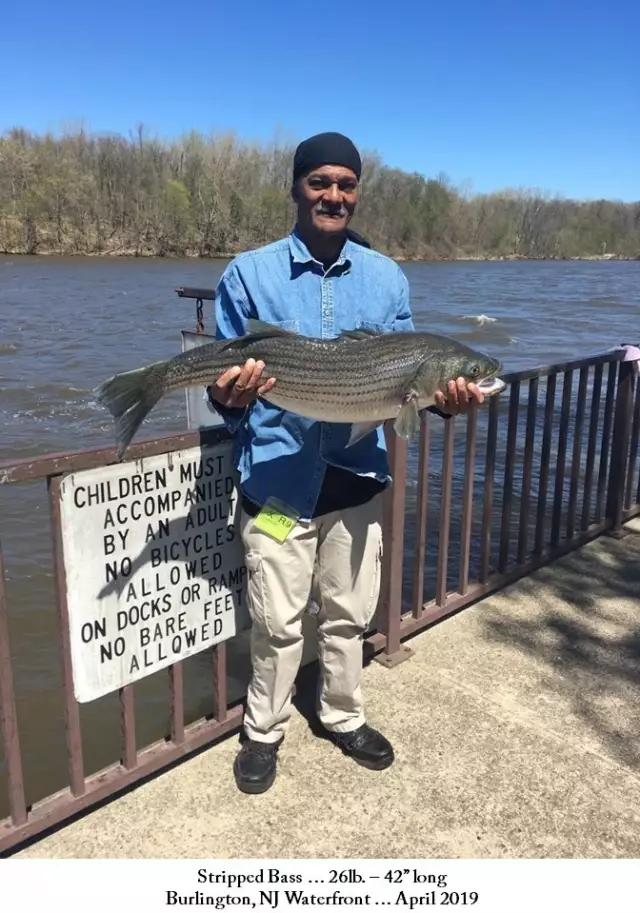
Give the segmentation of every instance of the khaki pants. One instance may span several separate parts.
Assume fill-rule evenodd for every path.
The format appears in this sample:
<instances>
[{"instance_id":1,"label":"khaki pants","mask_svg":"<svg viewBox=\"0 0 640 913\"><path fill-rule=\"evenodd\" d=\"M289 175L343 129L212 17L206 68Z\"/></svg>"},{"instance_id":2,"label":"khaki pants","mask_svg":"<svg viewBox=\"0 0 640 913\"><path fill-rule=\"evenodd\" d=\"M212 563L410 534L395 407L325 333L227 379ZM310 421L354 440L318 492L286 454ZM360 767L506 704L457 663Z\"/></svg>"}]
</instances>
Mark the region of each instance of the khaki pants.
<instances>
[{"instance_id":1,"label":"khaki pants","mask_svg":"<svg viewBox=\"0 0 640 913\"><path fill-rule=\"evenodd\" d=\"M302 619L311 594L318 606L319 657L322 679L318 702L318 716L324 727L335 732L350 732L365 722L360 684L362 668L362 639L376 609L380 587L382 548L382 497L378 495L366 504L320 517L311 521L299 521L282 545L253 527L254 519L241 511L240 523L248 573L248 607L252 619L251 648L253 675L248 691L244 727L249 738L265 742L276 742L286 733L290 719L292 690L303 652Z\"/></svg>"}]
</instances>

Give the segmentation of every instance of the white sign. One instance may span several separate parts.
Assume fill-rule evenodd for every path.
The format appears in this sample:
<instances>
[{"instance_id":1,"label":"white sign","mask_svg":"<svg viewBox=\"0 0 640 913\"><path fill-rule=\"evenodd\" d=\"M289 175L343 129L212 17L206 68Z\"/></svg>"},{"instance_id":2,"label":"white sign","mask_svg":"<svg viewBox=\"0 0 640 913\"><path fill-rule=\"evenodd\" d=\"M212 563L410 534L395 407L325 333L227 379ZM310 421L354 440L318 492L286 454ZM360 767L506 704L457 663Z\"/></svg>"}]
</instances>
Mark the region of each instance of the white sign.
<instances>
[{"instance_id":1,"label":"white sign","mask_svg":"<svg viewBox=\"0 0 640 913\"><path fill-rule=\"evenodd\" d=\"M61 484L61 515L75 698L80 702L89 702L229 638L251 625L245 599L246 570L243 545L234 521L238 499L237 474L231 459L231 441L71 474Z\"/></svg>"},{"instance_id":2,"label":"white sign","mask_svg":"<svg viewBox=\"0 0 640 913\"><path fill-rule=\"evenodd\" d=\"M211 410L204 398L205 385L185 388L187 419L187 427L191 430L199 430L214 427L222 426L224 422L221 416ZM194 332L183 330L181 334L183 352L189 351L202 345L216 341L216 337L208 334L198 334ZM211 382L216 379L212 375Z\"/></svg>"}]
</instances>

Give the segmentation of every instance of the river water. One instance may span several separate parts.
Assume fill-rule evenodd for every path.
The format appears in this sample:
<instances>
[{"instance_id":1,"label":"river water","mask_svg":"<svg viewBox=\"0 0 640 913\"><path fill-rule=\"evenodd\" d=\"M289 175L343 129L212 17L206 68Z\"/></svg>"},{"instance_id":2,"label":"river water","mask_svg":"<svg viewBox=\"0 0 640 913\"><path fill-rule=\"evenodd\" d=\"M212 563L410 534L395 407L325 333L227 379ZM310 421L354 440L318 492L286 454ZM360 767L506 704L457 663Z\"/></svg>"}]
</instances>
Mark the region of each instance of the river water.
<instances>
[{"instance_id":1,"label":"river water","mask_svg":"<svg viewBox=\"0 0 640 913\"><path fill-rule=\"evenodd\" d=\"M180 330L195 328L195 303L175 295L177 285L213 287L225 265L223 261L10 257L0 257L0 461L113 443L111 418L93 401L91 390L108 375L176 354L180 345ZM501 358L509 371L600 353L623 343L640 342L640 262L572 262L476 262L403 264L411 286L416 327L454 336ZM0 535L5 561L20 729L29 802L65 785L65 760L48 509L44 481L0 488ZM118 706L113 695L81 707L87 773L118 759ZM166 675L156 674L135 687L139 743L164 736L168 718ZM186 721L208 712L210 705L208 668L202 655L185 662ZM184 393L167 396L146 421L143 436L185 429ZM229 669L231 698L239 696L249 671L244 641ZM0 820L7 812L4 764L0 750ZM213 332L212 302L205 302L205 331ZM410 460L410 484L415 490L415 462Z\"/></svg>"}]
</instances>

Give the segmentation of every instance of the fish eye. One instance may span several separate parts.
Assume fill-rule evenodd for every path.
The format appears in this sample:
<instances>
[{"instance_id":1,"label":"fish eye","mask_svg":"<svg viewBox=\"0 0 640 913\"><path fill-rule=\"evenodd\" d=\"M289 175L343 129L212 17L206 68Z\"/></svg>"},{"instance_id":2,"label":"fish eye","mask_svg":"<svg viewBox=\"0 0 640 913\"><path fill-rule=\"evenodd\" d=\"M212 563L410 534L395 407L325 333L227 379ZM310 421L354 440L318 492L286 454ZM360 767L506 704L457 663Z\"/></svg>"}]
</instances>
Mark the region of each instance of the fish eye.
<instances>
[{"instance_id":1,"label":"fish eye","mask_svg":"<svg viewBox=\"0 0 640 913\"><path fill-rule=\"evenodd\" d=\"M475 377L480 373L480 367L478 363L475 363L470 366L469 372L470 376Z\"/></svg>"}]
</instances>

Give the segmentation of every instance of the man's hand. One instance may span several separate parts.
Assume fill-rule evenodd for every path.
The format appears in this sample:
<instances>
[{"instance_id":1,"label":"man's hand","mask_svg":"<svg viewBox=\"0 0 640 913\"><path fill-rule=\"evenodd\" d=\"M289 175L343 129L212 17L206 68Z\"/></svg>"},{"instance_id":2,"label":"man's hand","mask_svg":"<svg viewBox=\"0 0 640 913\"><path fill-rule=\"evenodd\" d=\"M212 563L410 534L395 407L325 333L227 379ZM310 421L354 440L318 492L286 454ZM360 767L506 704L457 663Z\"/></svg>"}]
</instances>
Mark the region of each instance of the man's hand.
<instances>
[{"instance_id":1,"label":"man's hand","mask_svg":"<svg viewBox=\"0 0 640 913\"><path fill-rule=\"evenodd\" d=\"M445 411L451 414L458 414L467 412L474 403L481 404L484 402L484 395L476 384L471 383L467 385L464 379L461 377L454 381L450 381L448 385L448 390L446 395L441 390L436 392L435 397L437 405Z\"/></svg>"},{"instance_id":2,"label":"man's hand","mask_svg":"<svg viewBox=\"0 0 640 913\"><path fill-rule=\"evenodd\" d=\"M248 359L242 367L236 366L230 368L218 377L216 381L208 387L211 398L221 405L230 408L247 406L257 398L271 390L275 382L273 377L263 382L262 375L265 366L264 362Z\"/></svg>"}]
</instances>

